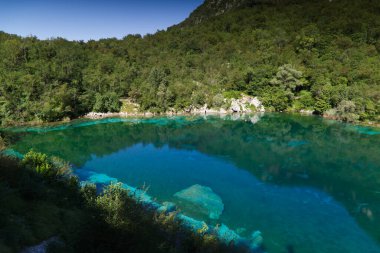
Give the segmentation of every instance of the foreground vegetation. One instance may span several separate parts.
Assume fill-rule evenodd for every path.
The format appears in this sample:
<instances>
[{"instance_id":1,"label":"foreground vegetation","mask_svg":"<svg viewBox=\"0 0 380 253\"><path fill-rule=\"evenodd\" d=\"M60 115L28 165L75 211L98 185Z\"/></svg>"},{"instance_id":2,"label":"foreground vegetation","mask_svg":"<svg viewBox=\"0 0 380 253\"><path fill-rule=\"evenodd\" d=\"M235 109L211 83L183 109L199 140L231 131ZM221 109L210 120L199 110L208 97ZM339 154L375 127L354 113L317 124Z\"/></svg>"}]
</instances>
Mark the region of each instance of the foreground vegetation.
<instances>
[{"instance_id":1,"label":"foreground vegetation","mask_svg":"<svg viewBox=\"0 0 380 253\"><path fill-rule=\"evenodd\" d=\"M71 42L61 38L40 41L34 37L23 38L0 32L0 121L4 124L16 121L52 121L76 117L90 111L118 111L120 107L119 99L126 97L140 104L143 111L162 112L172 108L179 110L191 105L200 106L206 103L211 106L220 108L223 94L245 93L259 97L269 110L288 111L313 110L317 113L348 121L379 121L380 109L380 56L380 30L379 1L363 0L316 1L295 0L291 1L270 1L260 4L240 6L215 17L211 16L200 23L187 21L166 31L160 31L153 35L129 35L120 40L112 38L86 42L80 41ZM200 8L196 13L208 14Z\"/></svg>"},{"instance_id":2,"label":"foreground vegetation","mask_svg":"<svg viewBox=\"0 0 380 253\"><path fill-rule=\"evenodd\" d=\"M130 197L127 191L117 185L106 186L98 195L95 185L86 185L80 188L77 178L72 176L66 163L54 158L49 158L45 155L31 151L21 161L10 157L0 156L0 252L18 252L27 246L35 245L55 236L59 239L49 247L49 252L214 252L238 252L238 249L221 244L213 235L206 235L201 232L194 233L187 230L171 215L158 214L145 208L138 202Z\"/></svg>"}]
</instances>

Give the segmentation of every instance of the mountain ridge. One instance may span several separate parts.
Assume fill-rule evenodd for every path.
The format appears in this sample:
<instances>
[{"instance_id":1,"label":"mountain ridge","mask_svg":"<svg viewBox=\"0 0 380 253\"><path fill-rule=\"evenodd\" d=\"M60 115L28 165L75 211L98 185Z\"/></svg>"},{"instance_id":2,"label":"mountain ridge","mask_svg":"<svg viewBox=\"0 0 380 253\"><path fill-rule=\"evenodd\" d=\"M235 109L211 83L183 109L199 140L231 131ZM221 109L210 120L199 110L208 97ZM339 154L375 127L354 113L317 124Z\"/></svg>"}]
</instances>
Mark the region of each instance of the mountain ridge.
<instances>
[{"instance_id":1,"label":"mountain ridge","mask_svg":"<svg viewBox=\"0 0 380 253\"><path fill-rule=\"evenodd\" d=\"M235 9L248 7L252 7L256 5L267 4L277 4L291 2L288 0L205 0L203 4L202 4L191 13L189 17L179 24L182 26L193 25L198 24L206 20L223 14Z\"/></svg>"}]
</instances>

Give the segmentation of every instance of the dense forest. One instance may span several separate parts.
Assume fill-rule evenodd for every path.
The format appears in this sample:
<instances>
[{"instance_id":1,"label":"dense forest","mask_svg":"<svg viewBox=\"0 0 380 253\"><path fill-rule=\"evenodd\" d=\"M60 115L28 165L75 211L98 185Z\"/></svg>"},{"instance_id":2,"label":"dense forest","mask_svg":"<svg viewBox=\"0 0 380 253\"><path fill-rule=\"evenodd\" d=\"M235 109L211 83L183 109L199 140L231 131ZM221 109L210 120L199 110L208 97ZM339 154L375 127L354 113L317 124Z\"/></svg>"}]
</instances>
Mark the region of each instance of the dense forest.
<instances>
[{"instance_id":1,"label":"dense forest","mask_svg":"<svg viewBox=\"0 0 380 253\"><path fill-rule=\"evenodd\" d=\"M189 19L164 31L146 35L129 35L120 40L113 38L96 41L68 41L62 38L53 38L49 40L40 40L35 37L22 37L0 32L0 120L2 124L33 121L53 121L77 117L91 111L119 111L120 105L119 98L128 98L140 104L142 110L160 113L170 109L181 110L191 105L217 107L223 106L223 95L244 93L259 97L269 111L293 111L308 110L349 121L380 121L380 2L371 0L350 1L346 0L318 1L294 0L290 1L250 1L232 8L237 1L223 1L231 5L219 4L213 16L207 8L214 1L208 1L194 12Z\"/></svg>"}]
</instances>

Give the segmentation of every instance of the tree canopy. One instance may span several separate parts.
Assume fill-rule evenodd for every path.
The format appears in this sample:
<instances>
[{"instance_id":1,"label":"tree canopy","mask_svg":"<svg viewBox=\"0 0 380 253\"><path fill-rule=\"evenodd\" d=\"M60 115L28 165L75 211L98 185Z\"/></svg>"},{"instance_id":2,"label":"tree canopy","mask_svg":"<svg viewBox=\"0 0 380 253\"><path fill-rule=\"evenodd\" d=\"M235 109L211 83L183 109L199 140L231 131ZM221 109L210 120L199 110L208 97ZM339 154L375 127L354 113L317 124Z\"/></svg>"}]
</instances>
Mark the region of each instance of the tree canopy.
<instances>
[{"instance_id":1,"label":"tree canopy","mask_svg":"<svg viewBox=\"0 0 380 253\"><path fill-rule=\"evenodd\" d=\"M277 111L295 111L303 109L313 110L322 115L331 109L340 110L338 105L350 104L351 117L343 117L344 120L380 120L380 25L379 2L369 0L311 1L296 0L292 1L260 1L254 4L243 4L222 14L194 23L188 21L152 35L129 35L120 40L113 38L96 41L70 41L60 38L40 40L34 37L23 38L0 32L0 121L4 124L16 121L52 121L76 117L93 110L106 111L117 111L120 107L118 99L127 97L141 105L141 109L160 113L171 108L178 110L193 105L214 104L213 100L228 91L242 92L259 97L267 108Z\"/></svg>"}]
</instances>

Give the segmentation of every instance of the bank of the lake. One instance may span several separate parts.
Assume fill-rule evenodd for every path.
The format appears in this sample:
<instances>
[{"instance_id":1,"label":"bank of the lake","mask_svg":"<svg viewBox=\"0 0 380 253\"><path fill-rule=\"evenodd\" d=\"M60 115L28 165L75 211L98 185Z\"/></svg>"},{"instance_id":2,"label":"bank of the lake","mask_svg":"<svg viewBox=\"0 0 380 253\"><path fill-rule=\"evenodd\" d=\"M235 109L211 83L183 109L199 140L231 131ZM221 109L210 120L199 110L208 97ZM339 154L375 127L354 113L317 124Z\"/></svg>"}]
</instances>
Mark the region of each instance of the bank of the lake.
<instances>
[{"instance_id":1,"label":"bank of the lake","mask_svg":"<svg viewBox=\"0 0 380 253\"><path fill-rule=\"evenodd\" d=\"M248 252L244 246L228 245L218 240L215 235L194 232L186 227L172 215L157 212L148 208L118 184L113 184L100 189L92 184L80 185L77 179L68 169L67 164L56 159L36 152L28 152L22 160L0 154L0 211L1 215L0 240L0 252L4 253L65 252L148 252L211 252L240 253Z\"/></svg>"}]
</instances>

